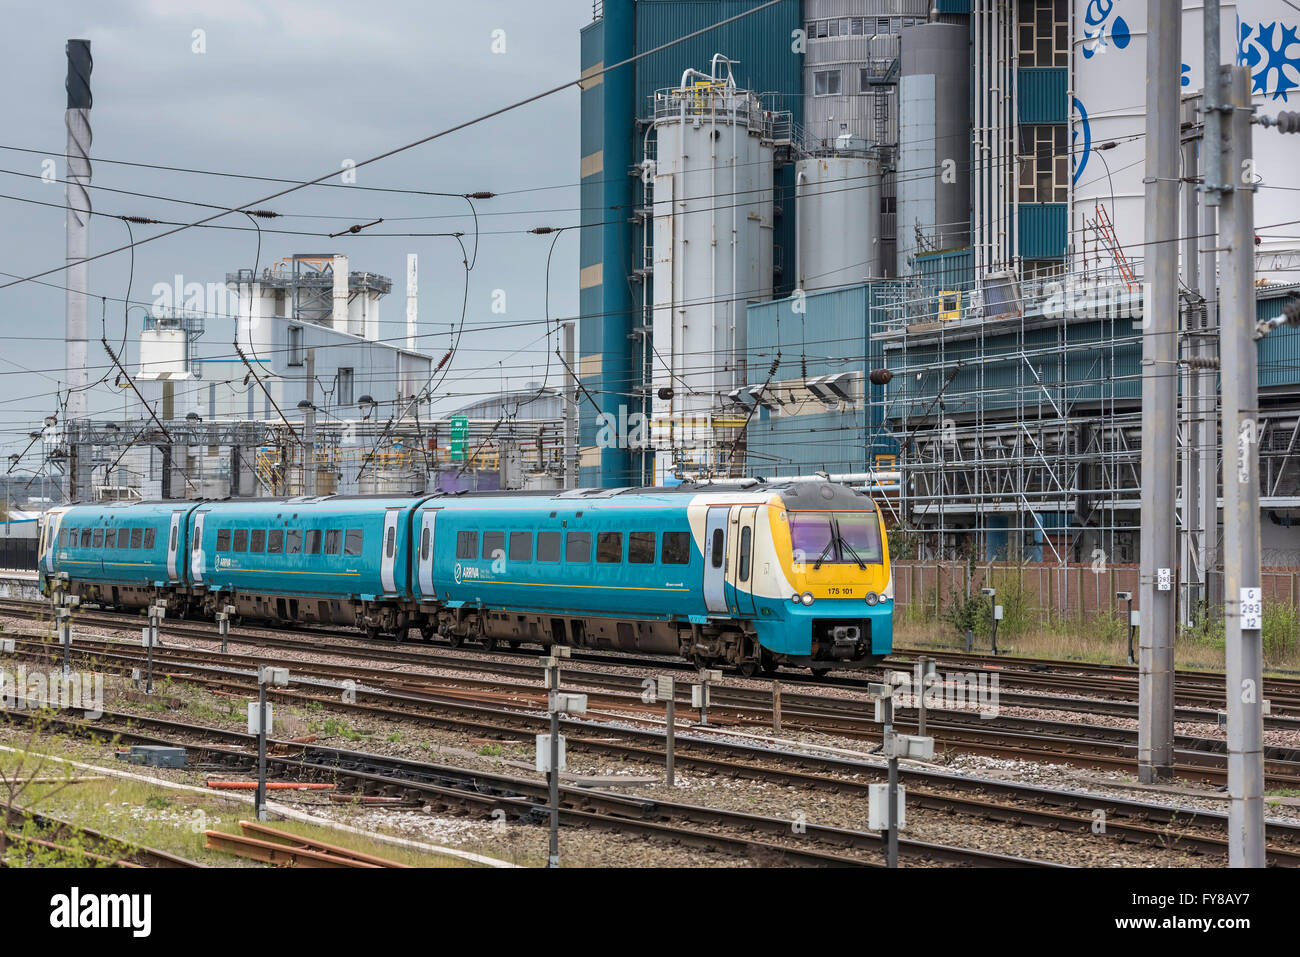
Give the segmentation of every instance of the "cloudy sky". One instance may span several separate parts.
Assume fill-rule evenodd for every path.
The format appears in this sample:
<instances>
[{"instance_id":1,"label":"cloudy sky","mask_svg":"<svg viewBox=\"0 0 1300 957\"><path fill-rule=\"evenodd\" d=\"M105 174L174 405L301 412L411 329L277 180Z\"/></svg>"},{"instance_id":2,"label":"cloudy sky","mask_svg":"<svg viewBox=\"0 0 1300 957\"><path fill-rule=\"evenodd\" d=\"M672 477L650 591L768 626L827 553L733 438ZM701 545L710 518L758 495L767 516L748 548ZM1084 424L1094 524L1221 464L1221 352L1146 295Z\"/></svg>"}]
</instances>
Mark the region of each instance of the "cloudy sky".
<instances>
[{"instance_id":1,"label":"cloudy sky","mask_svg":"<svg viewBox=\"0 0 1300 957\"><path fill-rule=\"evenodd\" d=\"M351 4L333 0L221 0L71 0L12 6L6 13L0 80L6 92L6 131L0 135L0 285L64 263L64 188L38 178L51 157L63 179L65 40L84 37L92 42L94 185L202 203L238 206L284 187L248 179L161 171L106 162L119 160L217 172L306 179L391 149L573 78L579 71L579 29L591 19L591 0L384 0ZM507 319L521 323L517 330L467 333L439 407L446 408L476 396L538 378L544 354L543 289L549 237L525 235L528 227L578 223L578 91L572 90L356 171L356 185L459 193L486 189L505 195L479 203L479 256L471 277L467 324L500 325L492 296L503 289ZM382 338L403 337L405 256L420 254L420 315L427 351L440 355L447 347L446 330L459 319L464 275L459 247L448 238L375 234L474 231L466 204L460 199L338 188L310 188L264 204L284 217L263 223L260 267L297 252L347 252L352 267L391 276L395 289L382 305ZM95 261L90 268L90 379L99 379L110 361L98 341L102 317L109 341L134 343L145 311L133 307L125 318L123 298L148 305L156 282L222 282L226 273L258 263L258 236L243 215L216 221L236 229L194 229L137 248ZM26 281L0 290L0 443L20 450L33 426L55 409L58 386L64 381L64 290ZM189 222L212 212L191 204L92 190L95 211ZM560 236L551 267L550 316L576 314L577 231ZM125 244L128 232L121 222L97 216L91 223L92 254ZM90 400L92 414L121 415L122 391L104 386ZM385 222L356 237L329 239L327 234L383 217ZM207 336L229 341L229 323L210 319ZM134 226L136 241L169 227ZM62 272L43 279L62 284Z\"/></svg>"}]
</instances>

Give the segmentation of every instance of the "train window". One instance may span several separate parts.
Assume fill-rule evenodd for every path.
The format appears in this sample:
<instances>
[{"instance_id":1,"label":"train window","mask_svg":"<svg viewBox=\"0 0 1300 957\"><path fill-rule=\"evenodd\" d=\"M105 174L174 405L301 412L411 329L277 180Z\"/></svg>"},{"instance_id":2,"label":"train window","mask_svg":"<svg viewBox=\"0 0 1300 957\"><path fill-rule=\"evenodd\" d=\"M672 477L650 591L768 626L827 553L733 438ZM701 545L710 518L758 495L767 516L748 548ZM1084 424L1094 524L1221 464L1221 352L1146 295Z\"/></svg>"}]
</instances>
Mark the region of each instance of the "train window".
<instances>
[{"instance_id":1,"label":"train window","mask_svg":"<svg viewBox=\"0 0 1300 957\"><path fill-rule=\"evenodd\" d=\"M230 552L231 540L231 529L221 529L217 531L216 544L216 552Z\"/></svg>"},{"instance_id":2,"label":"train window","mask_svg":"<svg viewBox=\"0 0 1300 957\"><path fill-rule=\"evenodd\" d=\"M741 528L739 555L738 579L743 582L749 579L751 555L752 551L752 529L748 526Z\"/></svg>"},{"instance_id":3,"label":"train window","mask_svg":"<svg viewBox=\"0 0 1300 957\"><path fill-rule=\"evenodd\" d=\"M430 553L430 530L427 526L423 528L421 539L421 559L427 561Z\"/></svg>"},{"instance_id":4,"label":"train window","mask_svg":"<svg viewBox=\"0 0 1300 957\"><path fill-rule=\"evenodd\" d=\"M345 534L344 550L346 555L357 556L363 554L364 538L364 529L348 529Z\"/></svg>"},{"instance_id":5,"label":"train window","mask_svg":"<svg viewBox=\"0 0 1300 957\"><path fill-rule=\"evenodd\" d=\"M601 563L617 563L622 561L622 532L603 532L598 534L596 553L597 561Z\"/></svg>"},{"instance_id":6,"label":"train window","mask_svg":"<svg viewBox=\"0 0 1300 957\"><path fill-rule=\"evenodd\" d=\"M267 540L267 553L272 554L279 554L283 552L283 531L279 529L273 529L268 531Z\"/></svg>"},{"instance_id":7,"label":"train window","mask_svg":"<svg viewBox=\"0 0 1300 957\"><path fill-rule=\"evenodd\" d=\"M130 547L131 529L124 527L118 530L118 538L117 547L120 549Z\"/></svg>"},{"instance_id":8,"label":"train window","mask_svg":"<svg viewBox=\"0 0 1300 957\"><path fill-rule=\"evenodd\" d=\"M147 549L151 549L155 546L156 536L155 529L150 528L145 530L143 538L143 547ZM175 549L175 540L177 532L173 527L172 534L172 548Z\"/></svg>"},{"instance_id":9,"label":"train window","mask_svg":"<svg viewBox=\"0 0 1300 957\"><path fill-rule=\"evenodd\" d=\"M500 531L489 531L483 533L482 558L486 560L494 560L505 556L505 533Z\"/></svg>"},{"instance_id":10,"label":"train window","mask_svg":"<svg viewBox=\"0 0 1300 957\"><path fill-rule=\"evenodd\" d=\"M538 532L537 539L537 561L542 562L559 562L561 555L561 533L554 531Z\"/></svg>"},{"instance_id":11,"label":"train window","mask_svg":"<svg viewBox=\"0 0 1300 957\"><path fill-rule=\"evenodd\" d=\"M721 568L723 564L725 552L724 545L725 539L724 530L720 528L715 528L712 535L711 552L711 564L713 568Z\"/></svg>"},{"instance_id":12,"label":"train window","mask_svg":"<svg viewBox=\"0 0 1300 957\"><path fill-rule=\"evenodd\" d=\"M385 549L386 557L392 558L395 554L395 535L396 531L395 527L390 526L387 530Z\"/></svg>"},{"instance_id":13,"label":"train window","mask_svg":"<svg viewBox=\"0 0 1300 957\"><path fill-rule=\"evenodd\" d=\"M661 560L663 564L690 564L690 532L665 532L662 537Z\"/></svg>"},{"instance_id":14,"label":"train window","mask_svg":"<svg viewBox=\"0 0 1300 957\"><path fill-rule=\"evenodd\" d=\"M516 532L510 534L509 558L513 561L532 561L533 537L531 532Z\"/></svg>"},{"instance_id":15,"label":"train window","mask_svg":"<svg viewBox=\"0 0 1300 957\"><path fill-rule=\"evenodd\" d=\"M478 533L474 531L458 531L457 535L456 558L461 559L474 559L478 557Z\"/></svg>"},{"instance_id":16,"label":"train window","mask_svg":"<svg viewBox=\"0 0 1300 957\"><path fill-rule=\"evenodd\" d=\"M138 528L132 528L130 534L130 548L140 548L142 544L142 529Z\"/></svg>"},{"instance_id":17,"label":"train window","mask_svg":"<svg viewBox=\"0 0 1300 957\"><path fill-rule=\"evenodd\" d=\"M103 529L94 529L92 543L92 547L97 548L101 548L103 545L103 536L104 534Z\"/></svg>"},{"instance_id":18,"label":"train window","mask_svg":"<svg viewBox=\"0 0 1300 957\"><path fill-rule=\"evenodd\" d=\"M324 550L326 554L333 555L339 554L341 542L341 532L337 529L330 529L325 532L324 545Z\"/></svg>"},{"instance_id":19,"label":"train window","mask_svg":"<svg viewBox=\"0 0 1300 957\"><path fill-rule=\"evenodd\" d=\"M238 529L233 532L232 541L232 551L239 553L246 552L248 543L248 529Z\"/></svg>"},{"instance_id":20,"label":"train window","mask_svg":"<svg viewBox=\"0 0 1300 957\"><path fill-rule=\"evenodd\" d=\"M56 538L57 547L63 547L67 546L68 534L67 528L60 530Z\"/></svg>"},{"instance_id":21,"label":"train window","mask_svg":"<svg viewBox=\"0 0 1300 957\"><path fill-rule=\"evenodd\" d=\"M306 551L308 554L317 555L321 553L322 539L322 530L314 529L307 530L307 544Z\"/></svg>"},{"instance_id":22,"label":"train window","mask_svg":"<svg viewBox=\"0 0 1300 957\"><path fill-rule=\"evenodd\" d=\"M586 563L591 561L591 534L587 532L569 532L567 536L566 549L566 561L571 562L579 562Z\"/></svg>"},{"instance_id":23,"label":"train window","mask_svg":"<svg viewBox=\"0 0 1300 957\"><path fill-rule=\"evenodd\" d=\"M264 529L253 529L250 533L249 551L255 553L261 553L265 550L266 532Z\"/></svg>"},{"instance_id":24,"label":"train window","mask_svg":"<svg viewBox=\"0 0 1300 957\"><path fill-rule=\"evenodd\" d=\"M647 564L653 564L655 560L656 533L652 531L634 531L629 533L628 552L628 559L630 563Z\"/></svg>"},{"instance_id":25,"label":"train window","mask_svg":"<svg viewBox=\"0 0 1300 957\"><path fill-rule=\"evenodd\" d=\"M91 546L92 536L92 531L87 528L81 529L80 544L81 547L86 548Z\"/></svg>"},{"instance_id":26,"label":"train window","mask_svg":"<svg viewBox=\"0 0 1300 957\"><path fill-rule=\"evenodd\" d=\"M302 551L303 538L301 529L287 529L285 535L285 550L286 554L300 554Z\"/></svg>"}]
</instances>

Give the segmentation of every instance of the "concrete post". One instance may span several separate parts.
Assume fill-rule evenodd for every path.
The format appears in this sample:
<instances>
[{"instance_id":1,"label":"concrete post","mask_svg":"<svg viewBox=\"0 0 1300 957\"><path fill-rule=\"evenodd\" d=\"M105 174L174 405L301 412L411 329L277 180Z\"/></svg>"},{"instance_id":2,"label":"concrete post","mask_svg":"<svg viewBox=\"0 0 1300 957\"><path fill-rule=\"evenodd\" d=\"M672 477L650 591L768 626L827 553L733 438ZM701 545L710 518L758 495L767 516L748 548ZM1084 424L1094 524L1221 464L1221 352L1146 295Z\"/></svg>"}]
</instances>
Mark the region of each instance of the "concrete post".
<instances>
[{"instance_id":1,"label":"concrete post","mask_svg":"<svg viewBox=\"0 0 1300 957\"><path fill-rule=\"evenodd\" d=\"M1223 305L1220 332L1220 354L1223 365L1222 410L1224 515L1224 588L1228 729L1229 865L1233 867L1264 867L1264 837L1262 708L1262 631L1259 611L1247 619L1247 604L1259 602L1261 579L1259 508L1258 397L1255 291L1252 144L1250 74L1247 67L1224 67L1226 102L1232 109L1224 114L1224 161L1220 246L1224 249Z\"/></svg>"},{"instance_id":2,"label":"concrete post","mask_svg":"<svg viewBox=\"0 0 1300 957\"><path fill-rule=\"evenodd\" d=\"M1138 766L1143 784L1173 777L1173 651L1176 623L1176 598L1172 585L1175 556L1175 481L1177 390L1178 277L1179 83L1181 60L1181 5L1161 2L1148 7L1148 26L1145 250L1143 320L1141 519L1141 602Z\"/></svg>"}]
</instances>

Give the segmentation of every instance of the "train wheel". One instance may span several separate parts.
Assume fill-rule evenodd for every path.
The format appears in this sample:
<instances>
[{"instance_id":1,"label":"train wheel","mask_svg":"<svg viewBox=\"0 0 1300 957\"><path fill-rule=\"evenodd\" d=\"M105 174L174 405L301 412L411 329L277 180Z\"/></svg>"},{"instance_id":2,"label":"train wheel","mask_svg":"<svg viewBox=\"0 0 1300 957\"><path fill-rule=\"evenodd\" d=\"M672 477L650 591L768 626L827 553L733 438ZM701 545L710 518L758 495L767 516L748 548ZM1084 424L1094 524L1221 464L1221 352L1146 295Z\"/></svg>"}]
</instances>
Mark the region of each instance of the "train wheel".
<instances>
[{"instance_id":1,"label":"train wheel","mask_svg":"<svg viewBox=\"0 0 1300 957\"><path fill-rule=\"evenodd\" d=\"M761 655L760 664L763 674L770 677L776 675L779 670L779 664L773 656L764 651Z\"/></svg>"},{"instance_id":2,"label":"train wheel","mask_svg":"<svg viewBox=\"0 0 1300 957\"><path fill-rule=\"evenodd\" d=\"M432 624L421 626L420 631L421 639L425 642L432 642L437 635L436 627Z\"/></svg>"},{"instance_id":3,"label":"train wheel","mask_svg":"<svg viewBox=\"0 0 1300 957\"><path fill-rule=\"evenodd\" d=\"M367 640L376 641L380 638L380 629L375 626L368 626L364 628L364 633Z\"/></svg>"},{"instance_id":4,"label":"train wheel","mask_svg":"<svg viewBox=\"0 0 1300 957\"><path fill-rule=\"evenodd\" d=\"M738 664L738 671L741 676L747 678L751 678L755 676L759 669L759 663L752 660L747 660Z\"/></svg>"},{"instance_id":5,"label":"train wheel","mask_svg":"<svg viewBox=\"0 0 1300 957\"><path fill-rule=\"evenodd\" d=\"M450 632L447 636L449 644L453 648L458 648L462 646L464 642L464 635L453 632Z\"/></svg>"},{"instance_id":6,"label":"train wheel","mask_svg":"<svg viewBox=\"0 0 1300 957\"><path fill-rule=\"evenodd\" d=\"M480 638L480 644L485 651L492 652L497 648L497 639L494 637L485 636Z\"/></svg>"},{"instance_id":7,"label":"train wheel","mask_svg":"<svg viewBox=\"0 0 1300 957\"><path fill-rule=\"evenodd\" d=\"M825 678L829 673L830 669L826 668L810 667L810 671L815 678L820 679Z\"/></svg>"},{"instance_id":8,"label":"train wheel","mask_svg":"<svg viewBox=\"0 0 1300 957\"><path fill-rule=\"evenodd\" d=\"M509 640L511 641L506 642L511 650L517 650L521 647L522 643L521 641Z\"/></svg>"}]
</instances>

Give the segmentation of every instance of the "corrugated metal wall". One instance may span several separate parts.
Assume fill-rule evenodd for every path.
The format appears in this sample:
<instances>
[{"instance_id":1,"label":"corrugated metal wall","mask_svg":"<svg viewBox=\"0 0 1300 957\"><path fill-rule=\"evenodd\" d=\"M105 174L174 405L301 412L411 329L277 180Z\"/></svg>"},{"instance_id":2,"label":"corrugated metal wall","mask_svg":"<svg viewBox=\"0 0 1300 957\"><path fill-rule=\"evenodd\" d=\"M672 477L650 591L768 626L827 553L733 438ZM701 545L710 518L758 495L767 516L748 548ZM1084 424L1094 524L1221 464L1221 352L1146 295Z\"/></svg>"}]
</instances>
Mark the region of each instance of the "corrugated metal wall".
<instances>
[{"instance_id":1,"label":"corrugated metal wall","mask_svg":"<svg viewBox=\"0 0 1300 957\"><path fill-rule=\"evenodd\" d=\"M1300 385L1300 330L1286 325L1272 331L1258 343L1258 381L1261 388ZM1299 286L1292 286L1276 290L1261 290L1261 296L1268 296L1257 300L1257 319L1264 320L1275 318L1281 314L1283 305Z\"/></svg>"},{"instance_id":2,"label":"corrugated metal wall","mask_svg":"<svg viewBox=\"0 0 1300 957\"><path fill-rule=\"evenodd\" d=\"M1060 259L1065 256L1068 219L1068 206L1063 203L1048 203L1034 204L1022 203L1017 206L1019 245L1018 254L1024 259Z\"/></svg>"},{"instance_id":3,"label":"corrugated metal wall","mask_svg":"<svg viewBox=\"0 0 1300 957\"><path fill-rule=\"evenodd\" d=\"M801 380L805 356L808 377L875 368L883 364L880 349L869 336L869 317L879 284L867 283L808 295L803 301L804 313L793 311L798 300L788 299L749 306L747 316L751 361L748 383L754 386L764 384L771 361L779 355L781 362L773 381ZM859 409L778 416L760 408L754 415L747 433L750 474L790 474L816 471L851 472L869 468L874 452L893 451L893 443L882 441L879 434L881 388L867 385L869 400Z\"/></svg>"},{"instance_id":4,"label":"corrugated metal wall","mask_svg":"<svg viewBox=\"0 0 1300 957\"><path fill-rule=\"evenodd\" d=\"M1044 67L1040 68L1022 68L1018 70L1017 88L1018 108L1018 121L1023 124L1051 124L1067 122L1069 106L1068 90L1069 84L1068 67Z\"/></svg>"}]
</instances>

